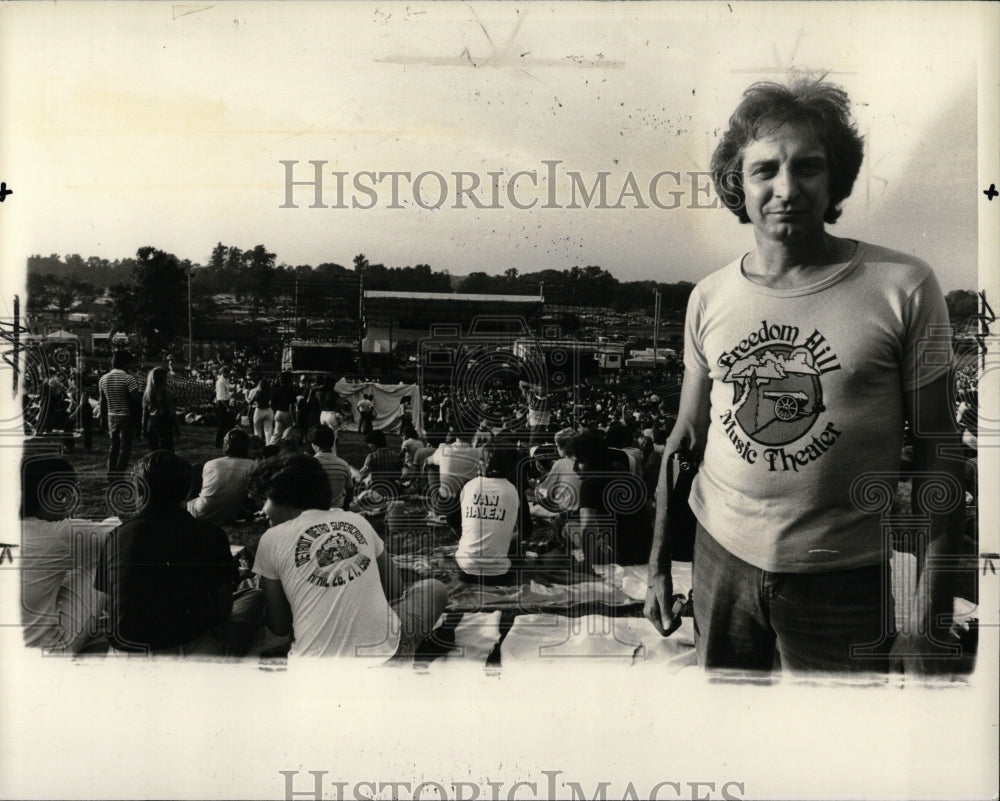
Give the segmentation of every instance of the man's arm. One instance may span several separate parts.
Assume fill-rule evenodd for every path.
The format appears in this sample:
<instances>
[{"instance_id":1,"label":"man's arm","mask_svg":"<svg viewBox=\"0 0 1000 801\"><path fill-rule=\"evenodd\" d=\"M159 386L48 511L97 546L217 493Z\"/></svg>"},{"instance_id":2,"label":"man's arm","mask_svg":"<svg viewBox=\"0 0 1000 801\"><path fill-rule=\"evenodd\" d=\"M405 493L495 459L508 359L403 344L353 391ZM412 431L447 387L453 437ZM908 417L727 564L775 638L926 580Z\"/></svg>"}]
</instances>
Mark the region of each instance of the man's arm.
<instances>
[{"instance_id":1,"label":"man's arm","mask_svg":"<svg viewBox=\"0 0 1000 801\"><path fill-rule=\"evenodd\" d=\"M914 513L930 517L930 536L923 553L918 553L918 582L910 611L911 631L897 636L891 653L901 660L905 672L928 674L949 673L960 655L957 639L951 633L957 561L960 556L964 525L964 463L960 456L960 438L955 425L948 394L949 377L945 375L925 386L904 394L904 410L913 432L914 458L913 499ZM935 508L920 508L923 486L931 482L942 483L946 488L944 494L932 492Z\"/></svg>"},{"instance_id":2,"label":"man's arm","mask_svg":"<svg viewBox=\"0 0 1000 801\"><path fill-rule=\"evenodd\" d=\"M292 615L289 603L279 579L266 578L261 575L259 584L264 596L265 606L265 624L272 633L278 636L284 636L292 632Z\"/></svg>"},{"instance_id":3,"label":"man's arm","mask_svg":"<svg viewBox=\"0 0 1000 801\"><path fill-rule=\"evenodd\" d=\"M666 635L673 622L672 603L673 589L671 573L670 545L667 527L667 496L669 455L681 448L683 443L692 450L703 450L709 424L711 378L688 369L685 374L682 387L677 421L666 442L655 494L655 512L652 543L648 569L647 594L644 607L644 614L654 625L660 633Z\"/></svg>"},{"instance_id":4,"label":"man's arm","mask_svg":"<svg viewBox=\"0 0 1000 801\"><path fill-rule=\"evenodd\" d=\"M109 425L109 412L108 401L103 381L99 385L99 418L100 426L103 430L107 430Z\"/></svg>"}]
</instances>

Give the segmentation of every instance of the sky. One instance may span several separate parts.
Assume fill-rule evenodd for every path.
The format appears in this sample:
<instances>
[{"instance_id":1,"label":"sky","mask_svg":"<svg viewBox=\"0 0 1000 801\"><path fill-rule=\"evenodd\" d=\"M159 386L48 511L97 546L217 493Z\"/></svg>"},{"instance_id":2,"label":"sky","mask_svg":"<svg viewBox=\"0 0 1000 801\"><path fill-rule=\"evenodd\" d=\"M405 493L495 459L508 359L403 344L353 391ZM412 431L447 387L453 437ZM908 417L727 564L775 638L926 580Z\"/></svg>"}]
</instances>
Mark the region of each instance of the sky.
<instances>
[{"instance_id":1,"label":"sky","mask_svg":"<svg viewBox=\"0 0 1000 801\"><path fill-rule=\"evenodd\" d=\"M203 263L217 241L247 249L263 243L285 264L351 263L357 253L390 267L425 263L456 275L600 265L620 280L696 281L753 247L751 231L717 203L705 175L711 153L745 87L754 80L782 80L791 69L821 71L848 90L868 150L865 164L834 233L884 244L921 256L933 265L945 290L977 287L977 100L984 12L979 5L829 4L354 4L86 4L4 4L0 9L0 45L3 179L14 191L0 214L5 265L22 265L30 253L126 258L148 244ZM292 181L313 179L312 160L323 163L323 208L313 208L313 187L293 186L293 208L285 208L285 161L293 162ZM456 171L479 183L483 208L455 208ZM605 172L608 201L572 202L573 172L587 189ZM408 172L393 205L390 178L377 184L366 173ZM424 172L418 198L433 209L418 206L411 179ZM344 174L343 209L338 205L335 172ZM637 192L616 201L632 175ZM496 177L500 203L489 196ZM352 191L354 180L374 189Z\"/></svg>"}]
</instances>

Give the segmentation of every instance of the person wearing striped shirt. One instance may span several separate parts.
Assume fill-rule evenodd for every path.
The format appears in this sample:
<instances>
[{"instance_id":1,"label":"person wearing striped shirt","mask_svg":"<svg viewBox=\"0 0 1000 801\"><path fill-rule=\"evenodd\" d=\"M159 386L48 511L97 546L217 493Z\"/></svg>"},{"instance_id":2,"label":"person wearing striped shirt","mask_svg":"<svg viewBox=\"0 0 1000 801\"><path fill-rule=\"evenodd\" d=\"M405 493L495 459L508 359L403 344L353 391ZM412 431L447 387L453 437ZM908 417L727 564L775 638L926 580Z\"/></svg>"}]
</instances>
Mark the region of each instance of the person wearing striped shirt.
<instances>
[{"instance_id":1,"label":"person wearing striped shirt","mask_svg":"<svg viewBox=\"0 0 1000 801\"><path fill-rule=\"evenodd\" d=\"M126 351L116 351L112 358L112 369L99 380L100 413L102 428L108 431L110 441L107 468L109 481L117 474L123 474L128 466L138 426L138 418L141 408L142 388L138 379L125 369L134 362L132 356Z\"/></svg>"},{"instance_id":2,"label":"person wearing striped shirt","mask_svg":"<svg viewBox=\"0 0 1000 801\"><path fill-rule=\"evenodd\" d=\"M309 431L308 436L313 452L313 456L323 467L331 487L332 497L330 508L335 509L345 508L353 493L353 479L350 466L346 461L338 456L334 451L336 440L335 431L323 423L312 427Z\"/></svg>"}]
</instances>

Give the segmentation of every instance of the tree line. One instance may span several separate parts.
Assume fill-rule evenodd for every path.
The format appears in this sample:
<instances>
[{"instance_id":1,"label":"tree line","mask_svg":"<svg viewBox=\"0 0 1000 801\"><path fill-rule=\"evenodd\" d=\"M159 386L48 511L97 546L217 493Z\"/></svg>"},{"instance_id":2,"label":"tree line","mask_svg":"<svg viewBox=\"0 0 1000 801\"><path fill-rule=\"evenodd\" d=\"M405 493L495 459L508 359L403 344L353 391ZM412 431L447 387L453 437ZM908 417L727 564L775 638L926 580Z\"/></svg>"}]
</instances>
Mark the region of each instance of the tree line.
<instances>
[{"instance_id":1,"label":"tree line","mask_svg":"<svg viewBox=\"0 0 1000 801\"><path fill-rule=\"evenodd\" d=\"M229 294L246 307L252 321L279 308L293 308L297 317L357 318L359 279L366 290L421 292L540 295L549 304L577 307L611 308L619 312L654 312L654 292L659 289L662 317L683 315L693 282L620 281L601 267L593 265L560 270L549 269L523 274L513 267L496 276L479 271L454 279L447 270L437 271L426 264L394 268L370 263L365 254L356 255L350 268L329 261L315 266L278 263L276 255L261 244L245 250L218 242L203 266L150 246L139 248L133 258L111 260L74 254L28 257L28 314L54 309L61 320L77 305L89 302L106 292L110 300L114 328L137 333L147 342L164 346L186 335L188 291L194 323L215 321L220 311L218 296ZM953 325L964 326L977 312L977 293L959 289L946 295Z\"/></svg>"}]
</instances>

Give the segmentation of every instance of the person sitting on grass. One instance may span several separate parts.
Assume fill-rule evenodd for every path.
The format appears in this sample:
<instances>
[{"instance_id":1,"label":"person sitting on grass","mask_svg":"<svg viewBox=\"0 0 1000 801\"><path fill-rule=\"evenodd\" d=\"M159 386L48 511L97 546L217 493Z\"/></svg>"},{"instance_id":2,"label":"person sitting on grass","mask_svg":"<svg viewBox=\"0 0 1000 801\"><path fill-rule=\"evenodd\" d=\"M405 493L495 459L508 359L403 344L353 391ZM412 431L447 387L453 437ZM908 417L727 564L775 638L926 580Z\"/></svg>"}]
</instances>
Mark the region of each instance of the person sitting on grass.
<instances>
[{"instance_id":1,"label":"person sitting on grass","mask_svg":"<svg viewBox=\"0 0 1000 801\"><path fill-rule=\"evenodd\" d=\"M336 436L334 431L326 425L320 424L312 427L309 432L309 438L313 451L313 456L322 466L328 478L332 494L331 508L346 508L353 492L353 480L350 465L334 453Z\"/></svg>"},{"instance_id":2,"label":"person sitting on grass","mask_svg":"<svg viewBox=\"0 0 1000 801\"><path fill-rule=\"evenodd\" d=\"M388 447L384 432L380 430L373 430L365 436L368 454L357 476L356 484L365 488L365 492L359 492L355 499L357 507L367 510L377 508L401 495L400 483L402 478L403 460L399 452Z\"/></svg>"},{"instance_id":3,"label":"person sitting on grass","mask_svg":"<svg viewBox=\"0 0 1000 801\"><path fill-rule=\"evenodd\" d=\"M241 516L247 509L247 490L251 474L256 464L249 456L249 435L242 428L233 428L226 434L223 444L224 456L206 462L202 470L202 483L198 496L187 503L187 511L196 518L222 525L231 522Z\"/></svg>"},{"instance_id":4,"label":"person sitting on grass","mask_svg":"<svg viewBox=\"0 0 1000 801\"><path fill-rule=\"evenodd\" d=\"M433 579L418 581L403 593L402 579L374 528L359 514L330 507L332 493L325 471L315 458L295 454L265 460L254 475L253 492L264 501L263 511L271 526L259 541L252 570L259 576L265 602L265 619L268 629L278 637L294 633L289 657L316 656L366 658L379 662L412 657L418 644L429 635L448 602L444 585Z\"/></svg>"},{"instance_id":5,"label":"person sitting on grass","mask_svg":"<svg viewBox=\"0 0 1000 801\"><path fill-rule=\"evenodd\" d=\"M75 654L104 642L98 620L104 609L106 598L92 588L100 548L117 521L100 523L68 517L80 494L75 472L71 464L62 457L28 457L24 459L21 469L21 615L25 645L66 654Z\"/></svg>"},{"instance_id":6,"label":"person sitting on grass","mask_svg":"<svg viewBox=\"0 0 1000 801\"><path fill-rule=\"evenodd\" d=\"M479 581L485 584L506 584L511 582L511 561L508 555L515 540L518 520L519 494L512 481L515 477L518 461L518 451L509 443L495 442L483 447L480 465L480 475L468 481L460 492L461 524L461 536L455 556L460 572L459 577L466 581Z\"/></svg>"},{"instance_id":7,"label":"person sitting on grass","mask_svg":"<svg viewBox=\"0 0 1000 801\"><path fill-rule=\"evenodd\" d=\"M100 555L93 587L107 595L109 643L118 651L181 656L245 656L263 621L263 597L259 589L246 589L233 593L239 577L227 536L219 526L192 517L182 504L190 483L191 468L187 461L171 452L162 450L153 451L137 463L133 471L141 501L138 515L111 532Z\"/></svg>"}]
</instances>

